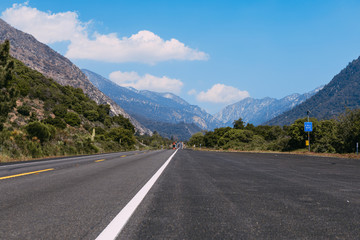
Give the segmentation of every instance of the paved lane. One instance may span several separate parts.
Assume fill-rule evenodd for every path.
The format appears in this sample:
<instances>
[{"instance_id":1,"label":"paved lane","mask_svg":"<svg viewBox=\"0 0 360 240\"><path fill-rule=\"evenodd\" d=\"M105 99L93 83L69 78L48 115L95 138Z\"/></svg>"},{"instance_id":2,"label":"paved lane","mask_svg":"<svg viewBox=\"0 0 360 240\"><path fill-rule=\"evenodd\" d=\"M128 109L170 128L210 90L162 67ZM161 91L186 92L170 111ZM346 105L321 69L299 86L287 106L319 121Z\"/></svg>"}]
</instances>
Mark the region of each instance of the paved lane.
<instances>
[{"instance_id":1,"label":"paved lane","mask_svg":"<svg viewBox=\"0 0 360 240\"><path fill-rule=\"evenodd\" d=\"M170 156L174 151L169 149L168 151L144 152L131 152L79 157L36 162L5 165L0 166L0 239L95 239L127 203ZM52 169L48 171L33 173L34 171ZM31 173L27 175L18 175L24 173Z\"/></svg>"},{"instance_id":2,"label":"paved lane","mask_svg":"<svg viewBox=\"0 0 360 240\"><path fill-rule=\"evenodd\" d=\"M360 235L360 160L354 160L275 154L227 153L199 152L188 150L180 150L175 156L159 180L154 186L123 230L119 239L358 239Z\"/></svg>"}]
</instances>

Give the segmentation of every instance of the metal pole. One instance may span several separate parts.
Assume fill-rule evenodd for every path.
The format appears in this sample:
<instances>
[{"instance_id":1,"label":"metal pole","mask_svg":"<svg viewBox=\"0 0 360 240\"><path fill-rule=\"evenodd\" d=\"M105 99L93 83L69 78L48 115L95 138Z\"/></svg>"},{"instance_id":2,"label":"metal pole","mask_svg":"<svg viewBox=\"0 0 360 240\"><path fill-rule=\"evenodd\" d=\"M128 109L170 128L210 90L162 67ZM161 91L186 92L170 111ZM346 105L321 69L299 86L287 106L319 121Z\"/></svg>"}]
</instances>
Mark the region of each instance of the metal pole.
<instances>
[{"instance_id":1,"label":"metal pole","mask_svg":"<svg viewBox=\"0 0 360 240\"><path fill-rule=\"evenodd\" d=\"M359 143L357 141L356 146L356 153L358 156L358 151Z\"/></svg>"},{"instance_id":2,"label":"metal pole","mask_svg":"<svg viewBox=\"0 0 360 240\"><path fill-rule=\"evenodd\" d=\"M309 153L310 151L310 132L308 132L308 145L309 143L308 148ZM307 111L307 116L308 122L310 122L309 119L309 111Z\"/></svg>"}]
</instances>

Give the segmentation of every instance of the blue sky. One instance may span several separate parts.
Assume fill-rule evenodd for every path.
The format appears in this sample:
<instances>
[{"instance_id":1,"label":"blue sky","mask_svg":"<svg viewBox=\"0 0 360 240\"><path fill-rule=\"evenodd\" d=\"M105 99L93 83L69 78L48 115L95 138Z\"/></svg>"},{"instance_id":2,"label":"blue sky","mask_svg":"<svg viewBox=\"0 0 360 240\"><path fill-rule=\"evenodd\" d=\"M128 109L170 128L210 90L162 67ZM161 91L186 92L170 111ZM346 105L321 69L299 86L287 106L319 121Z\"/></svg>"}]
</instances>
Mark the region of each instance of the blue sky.
<instances>
[{"instance_id":1,"label":"blue sky","mask_svg":"<svg viewBox=\"0 0 360 240\"><path fill-rule=\"evenodd\" d=\"M132 86L145 89L174 92L192 104L198 105L215 114L222 107L248 96L256 98L271 97L280 98L293 93L305 93L319 86L327 83L351 61L360 56L360 1L322 1L318 0L306 1L239 1L185 1L108 1L29 0L25 5L22 1L1 0L0 5L1 17L17 28L29 32L61 53L67 56L79 67L88 69L125 86ZM55 33L52 38L45 34ZM71 33L69 25L75 26ZM21 4L14 7L14 3ZM150 45L145 41L152 41Z\"/></svg>"}]
</instances>

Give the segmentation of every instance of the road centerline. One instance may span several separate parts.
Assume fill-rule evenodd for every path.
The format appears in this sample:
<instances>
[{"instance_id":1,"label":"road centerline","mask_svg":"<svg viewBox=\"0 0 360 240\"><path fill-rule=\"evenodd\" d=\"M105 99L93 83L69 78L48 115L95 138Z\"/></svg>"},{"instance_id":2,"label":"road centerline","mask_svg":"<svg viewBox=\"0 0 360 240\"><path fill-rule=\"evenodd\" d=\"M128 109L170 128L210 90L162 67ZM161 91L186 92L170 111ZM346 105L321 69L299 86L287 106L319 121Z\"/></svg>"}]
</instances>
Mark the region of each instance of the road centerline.
<instances>
[{"instance_id":1,"label":"road centerline","mask_svg":"<svg viewBox=\"0 0 360 240\"><path fill-rule=\"evenodd\" d=\"M40 170L36 171L23 173L19 174L6 176L4 177L0 177L0 181L1 180L12 178L18 177L22 176L35 174L45 172L54 170L54 168L51 168L49 169Z\"/></svg>"},{"instance_id":2,"label":"road centerline","mask_svg":"<svg viewBox=\"0 0 360 240\"><path fill-rule=\"evenodd\" d=\"M149 180L139 191L127 204L117 215L110 223L100 234L95 240L103 240L116 239L119 235L126 224L135 211L157 180L170 162L178 150L176 150L159 169Z\"/></svg>"}]
</instances>

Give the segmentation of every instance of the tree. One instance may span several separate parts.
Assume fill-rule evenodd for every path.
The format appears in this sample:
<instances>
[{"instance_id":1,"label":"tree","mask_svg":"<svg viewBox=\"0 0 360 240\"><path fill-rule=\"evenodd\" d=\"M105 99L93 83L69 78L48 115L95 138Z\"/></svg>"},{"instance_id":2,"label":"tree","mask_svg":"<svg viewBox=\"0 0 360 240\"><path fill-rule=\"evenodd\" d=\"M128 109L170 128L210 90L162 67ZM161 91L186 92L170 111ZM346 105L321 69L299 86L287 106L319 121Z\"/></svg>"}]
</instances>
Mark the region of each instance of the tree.
<instances>
[{"instance_id":1,"label":"tree","mask_svg":"<svg viewBox=\"0 0 360 240\"><path fill-rule=\"evenodd\" d=\"M322 120L324 121L320 121L314 133L313 150L316 152L324 152L335 153L337 148L338 150L341 145L339 137L338 139L338 123L334 120Z\"/></svg>"},{"instance_id":2,"label":"tree","mask_svg":"<svg viewBox=\"0 0 360 240\"><path fill-rule=\"evenodd\" d=\"M132 146L135 144L136 140L131 130L126 129L119 127L115 128L113 128L107 133L107 137L116 142L121 142L122 145L131 147Z\"/></svg>"},{"instance_id":3,"label":"tree","mask_svg":"<svg viewBox=\"0 0 360 240\"><path fill-rule=\"evenodd\" d=\"M205 133L204 138L204 145L207 147L213 147L217 146L218 140L218 139L216 135L213 131L209 131Z\"/></svg>"},{"instance_id":4,"label":"tree","mask_svg":"<svg viewBox=\"0 0 360 240\"><path fill-rule=\"evenodd\" d=\"M188 143L191 147L192 146L194 145L198 147L200 146L200 143L203 147L204 145L204 134L202 132L198 132L198 133L193 134L189 140Z\"/></svg>"},{"instance_id":5,"label":"tree","mask_svg":"<svg viewBox=\"0 0 360 240\"><path fill-rule=\"evenodd\" d=\"M0 66L1 66L5 67L7 63L9 58L10 46L10 42L9 40L5 40L5 41L0 47Z\"/></svg>"},{"instance_id":6,"label":"tree","mask_svg":"<svg viewBox=\"0 0 360 240\"><path fill-rule=\"evenodd\" d=\"M243 120L241 119L243 118L239 118L239 119L233 122L233 128L236 129L243 129L245 128L245 124Z\"/></svg>"},{"instance_id":7,"label":"tree","mask_svg":"<svg viewBox=\"0 0 360 240\"><path fill-rule=\"evenodd\" d=\"M53 112L55 115L56 116L62 118L64 118L67 113L67 106L66 106L62 104L59 104L55 106L53 110Z\"/></svg>"},{"instance_id":8,"label":"tree","mask_svg":"<svg viewBox=\"0 0 360 240\"><path fill-rule=\"evenodd\" d=\"M252 141L253 135L254 135L252 131L246 130L235 129L231 129L231 130L225 133L218 141L219 145L225 148L232 148L237 146L241 143L248 143Z\"/></svg>"},{"instance_id":9,"label":"tree","mask_svg":"<svg viewBox=\"0 0 360 240\"><path fill-rule=\"evenodd\" d=\"M84 116L90 121L94 121L98 120L99 116L99 113L95 110L87 110L84 112Z\"/></svg>"},{"instance_id":10,"label":"tree","mask_svg":"<svg viewBox=\"0 0 360 240\"><path fill-rule=\"evenodd\" d=\"M65 116L64 118L65 122L74 127L76 126L80 126L81 120L78 114L74 112L68 112Z\"/></svg>"},{"instance_id":11,"label":"tree","mask_svg":"<svg viewBox=\"0 0 360 240\"><path fill-rule=\"evenodd\" d=\"M97 120L101 121L99 122L104 122L106 118L106 116L108 116L110 112L110 105L108 104L101 104L103 105L99 105L97 110L98 114L98 116Z\"/></svg>"},{"instance_id":12,"label":"tree","mask_svg":"<svg viewBox=\"0 0 360 240\"><path fill-rule=\"evenodd\" d=\"M289 143L289 148L292 149L299 149L304 148L307 146L305 144L308 139L308 133L304 131L304 122L307 122L307 118L297 119L287 130L287 133L290 138ZM310 122L314 123L313 124L313 130L310 134L310 142L315 142L314 133L317 129L318 122L316 118L310 118Z\"/></svg>"},{"instance_id":13,"label":"tree","mask_svg":"<svg viewBox=\"0 0 360 240\"><path fill-rule=\"evenodd\" d=\"M65 129L67 125L66 124L63 120L64 119L62 119L58 117L52 118L50 117L46 119L45 118L44 123L52 125L60 129Z\"/></svg>"},{"instance_id":14,"label":"tree","mask_svg":"<svg viewBox=\"0 0 360 240\"><path fill-rule=\"evenodd\" d=\"M339 123L338 127L340 139L343 144L341 148L337 151L344 152L355 152L355 150L356 142L360 142L360 109L356 110L347 110L343 115L339 117Z\"/></svg>"},{"instance_id":15,"label":"tree","mask_svg":"<svg viewBox=\"0 0 360 240\"><path fill-rule=\"evenodd\" d=\"M12 80L13 80L13 71L15 66L14 61L10 59L10 52L9 54L10 48L10 44L9 40L5 40L5 42L4 43L0 45L0 88L4 87L7 88Z\"/></svg>"}]
</instances>

